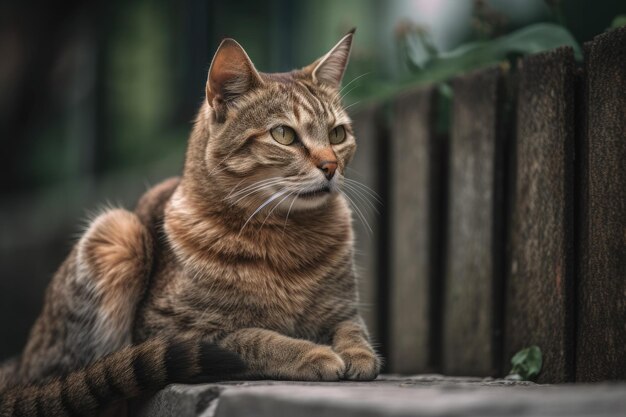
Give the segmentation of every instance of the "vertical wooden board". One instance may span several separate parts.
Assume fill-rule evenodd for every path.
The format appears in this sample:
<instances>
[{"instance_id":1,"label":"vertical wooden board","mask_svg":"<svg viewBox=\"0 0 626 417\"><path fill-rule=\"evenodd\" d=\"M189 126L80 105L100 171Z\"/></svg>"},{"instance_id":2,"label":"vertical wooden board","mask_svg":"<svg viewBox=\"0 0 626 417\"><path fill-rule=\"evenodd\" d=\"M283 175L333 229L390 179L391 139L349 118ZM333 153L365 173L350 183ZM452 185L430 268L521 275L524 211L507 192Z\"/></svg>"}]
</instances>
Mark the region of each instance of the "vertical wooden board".
<instances>
[{"instance_id":1,"label":"vertical wooden board","mask_svg":"<svg viewBox=\"0 0 626 417\"><path fill-rule=\"evenodd\" d=\"M381 336L379 329L382 324L379 320L378 286L379 254L377 245L381 238L380 219L377 212L380 208L380 204L377 199L380 170L384 168L380 164L378 152L379 116L380 107L376 106L370 106L359 111L353 118L353 126L357 142L357 151L346 172L346 177L359 182L370 190L348 182L344 187L344 191L358 206L372 230L360 219L357 214L353 213L355 231L356 249L355 259L359 284L359 309L367 325L374 342L378 342Z\"/></svg>"},{"instance_id":2,"label":"vertical wooden board","mask_svg":"<svg viewBox=\"0 0 626 417\"><path fill-rule=\"evenodd\" d=\"M518 350L533 345L539 346L543 354L544 364L539 381L547 383L565 382L573 379L573 291L574 287L573 252L573 206L574 100L575 80L572 48L561 48L554 51L528 57L521 62L517 107L515 167L511 206L510 247L510 261L507 266L508 279L506 284L504 362L503 367L506 372L510 369L510 359Z\"/></svg>"},{"instance_id":3,"label":"vertical wooden board","mask_svg":"<svg viewBox=\"0 0 626 417\"><path fill-rule=\"evenodd\" d=\"M581 159L583 163L580 193L582 204L579 256L580 260L578 296L578 318L576 360L576 379L580 381L597 381L611 379L626 379L626 28L621 28L601 35L585 46L586 75L585 96L586 127L583 138Z\"/></svg>"},{"instance_id":4,"label":"vertical wooden board","mask_svg":"<svg viewBox=\"0 0 626 417\"><path fill-rule=\"evenodd\" d=\"M390 368L391 372L410 373L431 371L432 359L432 336L430 330L430 301L429 262L431 249L429 235L429 192L433 182L430 177L431 147L433 139L433 110L434 90L429 88L407 94L396 99L393 106L391 153L392 168L391 217L391 283Z\"/></svg>"},{"instance_id":5,"label":"vertical wooden board","mask_svg":"<svg viewBox=\"0 0 626 417\"><path fill-rule=\"evenodd\" d=\"M502 246L502 242L496 241L497 229L499 177L497 163L500 138L498 132L501 70L495 67L458 78L452 83L454 93L450 144L449 201L446 259L444 279L443 346L443 367L446 374L489 375L496 372L495 358L498 348L495 342L496 323L495 292L501 280L498 264L501 260L493 256Z\"/></svg>"}]
</instances>

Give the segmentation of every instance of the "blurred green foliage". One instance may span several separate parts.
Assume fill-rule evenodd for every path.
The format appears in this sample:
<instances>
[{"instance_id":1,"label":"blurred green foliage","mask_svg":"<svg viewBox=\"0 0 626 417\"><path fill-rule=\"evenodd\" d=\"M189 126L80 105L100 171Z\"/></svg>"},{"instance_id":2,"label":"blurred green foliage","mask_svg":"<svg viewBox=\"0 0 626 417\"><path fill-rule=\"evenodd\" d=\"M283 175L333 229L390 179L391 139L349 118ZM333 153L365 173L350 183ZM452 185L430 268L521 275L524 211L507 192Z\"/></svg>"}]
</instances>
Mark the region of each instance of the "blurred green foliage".
<instances>
[{"instance_id":1,"label":"blurred green foliage","mask_svg":"<svg viewBox=\"0 0 626 417\"><path fill-rule=\"evenodd\" d=\"M403 90L425 84L441 84L460 74L486 67L506 63L515 64L519 57L542 52L565 46L571 47L577 60L582 61L582 48L571 33L563 26L551 23L537 23L489 40L482 40L465 43L447 52L438 51L432 42L428 32L418 26L410 26L403 34L398 42L398 50L410 73L401 80L356 91L362 95L357 100L363 100L364 98L385 100ZM440 87L443 100L452 98L450 89Z\"/></svg>"},{"instance_id":2,"label":"blurred green foliage","mask_svg":"<svg viewBox=\"0 0 626 417\"><path fill-rule=\"evenodd\" d=\"M512 58L546 51L562 46L569 46L573 48L575 56L578 60L582 59L581 48L569 31L560 25L547 23L538 23L490 40L471 42L462 45L448 52L438 52L431 47L418 49L423 52L419 55L411 53L411 49L407 47L407 64L414 74L413 80L417 82L440 82L459 74L487 66L494 65ZM409 35L417 38L416 42L425 43L424 35L420 32L414 32Z\"/></svg>"},{"instance_id":3,"label":"blurred green foliage","mask_svg":"<svg viewBox=\"0 0 626 417\"><path fill-rule=\"evenodd\" d=\"M110 168L114 169L134 164L144 164L174 149L180 150L177 144L184 144L185 136L177 137L176 132L168 131L171 123L177 101L171 54L173 38L170 23L163 8L154 7L149 1L130 2L124 9L124 14L116 14L117 23L116 30L110 34L107 45L107 57L104 69L111 81L106 88L107 117L115 122L109 125L108 135L112 139L109 157L111 161Z\"/></svg>"},{"instance_id":4,"label":"blurred green foliage","mask_svg":"<svg viewBox=\"0 0 626 417\"><path fill-rule=\"evenodd\" d=\"M521 350L514 355L511 360L512 369L507 377L509 379L529 381L535 380L541 371L543 363L542 352L538 346L532 346Z\"/></svg>"},{"instance_id":5,"label":"blurred green foliage","mask_svg":"<svg viewBox=\"0 0 626 417\"><path fill-rule=\"evenodd\" d=\"M618 28L624 26L626 26L626 15L617 15L613 20L610 27L612 29Z\"/></svg>"}]
</instances>

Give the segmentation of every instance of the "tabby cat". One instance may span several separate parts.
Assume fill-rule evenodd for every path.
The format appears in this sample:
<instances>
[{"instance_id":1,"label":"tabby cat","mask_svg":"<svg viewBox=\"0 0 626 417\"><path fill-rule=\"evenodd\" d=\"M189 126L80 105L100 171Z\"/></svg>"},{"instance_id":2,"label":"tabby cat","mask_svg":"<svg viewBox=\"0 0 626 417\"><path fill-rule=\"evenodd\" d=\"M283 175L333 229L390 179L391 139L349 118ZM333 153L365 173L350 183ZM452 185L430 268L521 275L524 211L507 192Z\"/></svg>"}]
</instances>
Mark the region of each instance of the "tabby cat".
<instances>
[{"instance_id":1,"label":"tabby cat","mask_svg":"<svg viewBox=\"0 0 626 417\"><path fill-rule=\"evenodd\" d=\"M332 50L309 66L287 73L260 74L240 45L228 38L218 48L209 71L206 93L190 138L182 177L166 181L149 190L139 201L134 212L110 208L95 218L55 275L47 291L43 310L34 326L21 357L5 365L0 376L0 415L83 415L104 410L116 402L158 389L169 383L224 378L260 378L319 381L375 379L379 371L379 360L368 339L367 331L357 311L351 211L341 190L344 172L357 147L348 116L341 104L339 88L349 57L354 30L343 37Z\"/></svg>"}]
</instances>

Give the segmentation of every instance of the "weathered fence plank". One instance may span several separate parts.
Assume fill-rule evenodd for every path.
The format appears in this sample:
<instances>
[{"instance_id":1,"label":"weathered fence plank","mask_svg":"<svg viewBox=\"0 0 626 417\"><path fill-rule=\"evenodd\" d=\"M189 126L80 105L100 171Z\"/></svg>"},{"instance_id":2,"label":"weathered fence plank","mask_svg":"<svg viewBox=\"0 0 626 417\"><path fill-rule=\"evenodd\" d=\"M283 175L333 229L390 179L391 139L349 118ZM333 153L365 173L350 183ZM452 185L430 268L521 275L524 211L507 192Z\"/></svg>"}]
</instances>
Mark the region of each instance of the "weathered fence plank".
<instances>
[{"instance_id":1,"label":"weathered fence plank","mask_svg":"<svg viewBox=\"0 0 626 417\"><path fill-rule=\"evenodd\" d=\"M582 140L582 176L579 197L582 201L579 255L578 318L576 361L576 379L580 381L594 381L626 378L626 27L596 37L590 44L585 45L586 90L586 127Z\"/></svg>"},{"instance_id":2,"label":"weathered fence plank","mask_svg":"<svg viewBox=\"0 0 626 417\"><path fill-rule=\"evenodd\" d=\"M368 327L372 338L376 343L380 342L382 337L380 329L384 324L381 320L381 306L379 300L379 277L380 263L378 242L382 240L381 221L378 214L382 208L377 196L381 193L378 188L382 161L379 152L379 140L380 106L370 106L359 111L353 118L353 124L358 145L358 151L348 167L346 176L366 186L369 190L363 187L349 183L345 184L344 190L353 201L359 206L367 224L355 214L354 225L355 225L356 253L355 257L359 281L359 291L360 311ZM367 223L372 228L370 232Z\"/></svg>"},{"instance_id":3,"label":"weathered fence plank","mask_svg":"<svg viewBox=\"0 0 626 417\"><path fill-rule=\"evenodd\" d=\"M554 51L528 57L521 62L517 106L514 183L511 204L510 258L506 288L504 367L506 372L510 366L509 360L517 351L530 345L539 345L545 362L539 382L565 382L573 379L573 292L574 288L573 229L574 98L575 82L573 52L570 48L561 48Z\"/></svg>"},{"instance_id":4,"label":"weathered fence plank","mask_svg":"<svg viewBox=\"0 0 626 417\"><path fill-rule=\"evenodd\" d=\"M460 77L453 82L454 96L450 145L449 202L446 262L444 288L443 371L452 374L487 375L496 373L499 366L499 355L498 334L501 315L499 308L503 246L499 236L501 229L501 138L499 132L502 71L497 67Z\"/></svg>"},{"instance_id":5,"label":"weathered fence plank","mask_svg":"<svg viewBox=\"0 0 626 417\"><path fill-rule=\"evenodd\" d=\"M431 326L433 321L431 304L431 237L429 225L432 219L430 192L434 183L432 165L436 160L433 156L435 142L434 127L434 89L428 88L402 96L395 100L393 108L391 151L392 162L391 179L393 186L391 194L391 229L392 233L391 266L391 335L389 363L391 371L406 373L430 371L433 366L433 340Z\"/></svg>"}]
</instances>

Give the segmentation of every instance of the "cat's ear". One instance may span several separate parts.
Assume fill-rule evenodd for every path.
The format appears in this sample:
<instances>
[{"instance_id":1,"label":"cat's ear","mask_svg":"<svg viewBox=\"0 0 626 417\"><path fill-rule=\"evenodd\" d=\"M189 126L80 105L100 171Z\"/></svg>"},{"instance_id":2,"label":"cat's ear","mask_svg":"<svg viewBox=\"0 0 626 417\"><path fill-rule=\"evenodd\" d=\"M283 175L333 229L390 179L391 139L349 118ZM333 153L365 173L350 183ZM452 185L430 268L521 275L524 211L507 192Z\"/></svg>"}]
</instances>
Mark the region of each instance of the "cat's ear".
<instances>
[{"instance_id":1,"label":"cat's ear","mask_svg":"<svg viewBox=\"0 0 626 417\"><path fill-rule=\"evenodd\" d=\"M227 38L222 41L213 58L209 71L208 79L206 87L206 97L209 104L214 108L216 108L231 101L262 84L262 80L249 57L239 43L232 39Z\"/></svg>"},{"instance_id":2,"label":"cat's ear","mask_svg":"<svg viewBox=\"0 0 626 417\"><path fill-rule=\"evenodd\" d=\"M349 60L353 36L356 29L352 29L325 55L317 60L309 66L305 67L305 71L309 71L314 82L325 84L335 88L339 88Z\"/></svg>"}]
</instances>

